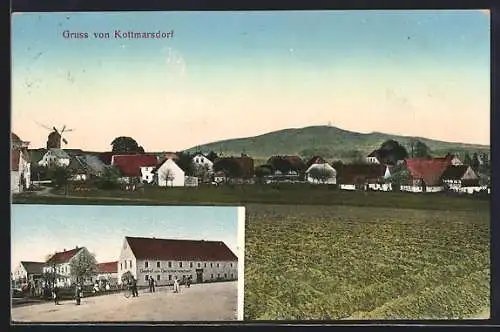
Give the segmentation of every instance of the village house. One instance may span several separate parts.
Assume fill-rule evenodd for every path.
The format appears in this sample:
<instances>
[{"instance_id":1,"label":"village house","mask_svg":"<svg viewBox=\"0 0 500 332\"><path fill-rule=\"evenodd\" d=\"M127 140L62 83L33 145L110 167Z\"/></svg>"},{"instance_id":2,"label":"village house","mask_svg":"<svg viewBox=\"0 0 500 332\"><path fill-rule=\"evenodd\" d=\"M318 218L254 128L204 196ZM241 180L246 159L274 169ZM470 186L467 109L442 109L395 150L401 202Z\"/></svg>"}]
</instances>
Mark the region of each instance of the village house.
<instances>
[{"instance_id":1,"label":"village house","mask_svg":"<svg viewBox=\"0 0 500 332\"><path fill-rule=\"evenodd\" d=\"M14 288L21 288L25 286L31 282L35 282L42 277L42 269L45 264L44 262L21 261L19 265L15 268L13 272L13 276Z\"/></svg>"},{"instance_id":2,"label":"village house","mask_svg":"<svg viewBox=\"0 0 500 332\"><path fill-rule=\"evenodd\" d=\"M299 182L303 181L305 173L307 169L307 164L298 156L294 156L286 155L284 156L272 156L267 160L266 165L269 165L273 171L272 175L267 177L268 181L266 182Z\"/></svg>"},{"instance_id":3,"label":"village house","mask_svg":"<svg viewBox=\"0 0 500 332\"><path fill-rule=\"evenodd\" d=\"M323 158L320 156L315 156L308 160L308 162L306 164L306 169L309 169L310 166L314 164L324 164L328 162Z\"/></svg>"},{"instance_id":4,"label":"village house","mask_svg":"<svg viewBox=\"0 0 500 332\"><path fill-rule=\"evenodd\" d=\"M388 166L386 166L379 164L346 164L337 166L337 184L339 185L339 189L346 190L369 190L367 189L375 190L388 191L392 190L392 186L388 179L388 173L390 174Z\"/></svg>"},{"instance_id":5,"label":"village house","mask_svg":"<svg viewBox=\"0 0 500 332\"><path fill-rule=\"evenodd\" d=\"M65 167L69 166L71 160L71 156L67 152L62 149L56 148L51 148L45 153L40 161L38 161L38 165L44 167Z\"/></svg>"},{"instance_id":6,"label":"village house","mask_svg":"<svg viewBox=\"0 0 500 332\"><path fill-rule=\"evenodd\" d=\"M23 141L15 134L11 132L11 193L18 193L30 188L31 182L31 176L30 157L28 151L29 142Z\"/></svg>"},{"instance_id":7,"label":"village house","mask_svg":"<svg viewBox=\"0 0 500 332\"><path fill-rule=\"evenodd\" d=\"M213 168L215 172L220 175L222 174L218 172L223 172L225 182L242 183L252 182L254 175L254 160L246 155L242 155L241 157L222 157L215 160Z\"/></svg>"},{"instance_id":8,"label":"village house","mask_svg":"<svg viewBox=\"0 0 500 332\"><path fill-rule=\"evenodd\" d=\"M98 281L102 281L111 285L117 285L118 283L119 276L118 275L118 264L117 260L112 262L108 262L100 263L97 266L97 274L96 278Z\"/></svg>"},{"instance_id":9,"label":"village house","mask_svg":"<svg viewBox=\"0 0 500 332\"><path fill-rule=\"evenodd\" d=\"M78 259L79 255L90 254L85 247L76 247L76 248L69 250L64 249L62 252L57 252L48 259L42 269L43 274L48 274L54 276L54 283L59 287L66 287L70 286L75 280L71 276L71 269L70 264L74 259ZM90 284L92 281L92 277L84 281Z\"/></svg>"},{"instance_id":10,"label":"village house","mask_svg":"<svg viewBox=\"0 0 500 332\"><path fill-rule=\"evenodd\" d=\"M382 158L378 149L377 149L373 151L366 157L366 162L372 164L381 164L381 160Z\"/></svg>"},{"instance_id":11,"label":"village house","mask_svg":"<svg viewBox=\"0 0 500 332\"><path fill-rule=\"evenodd\" d=\"M111 165L117 168L121 175L120 181L127 184L132 184L136 182L144 183L142 182L150 183L153 181L154 177L153 171L157 165L158 159L156 156L148 154L135 154L131 155L113 155L111 159Z\"/></svg>"},{"instance_id":12,"label":"village house","mask_svg":"<svg viewBox=\"0 0 500 332\"><path fill-rule=\"evenodd\" d=\"M473 193L481 190L486 188L486 186L481 186L479 182L479 177L470 166L466 165L450 165L444 172L442 176L442 180L445 186L450 190L457 192Z\"/></svg>"},{"instance_id":13,"label":"village house","mask_svg":"<svg viewBox=\"0 0 500 332\"><path fill-rule=\"evenodd\" d=\"M118 265L119 283L123 274L129 271L138 280L138 286L146 286L150 277L154 278L158 286L172 284L175 277L181 280L190 276L193 283L199 283L219 281L238 280L238 258L222 241L182 240L149 238L133 237L125 237L121 251Z\"/></svg>"},{"instance_id":14,"label":"village house","mask_svg":"<svg viewBox=\"0 0 500 332\"><path fill-rule=\"evenodd\" d=\"M404 165L406 167L410 175L408 183L401 185L400 190L410 192L439 192L445 189L443 183L442 176L446 169L450 166L451 160L450 158L433 158L429 159L423 158L419 158L415 159L406 159Z\"/></svg>"},{"instance_id":15,"label":"village house","mask_svg":"<svg viewBox=\"0 0 500 332\"><path fill-rule=\"evenodd\" d=\"M209 173L213 173L213 162L204 155L200 153L196 154L192 157L192 164L195 169L200 168L206 169Z\"/></svg>"},{"instance_id":16,"label":"village house","mask_svg":"<svg viewBox=\"0 0 500 332\"><path fill-rule=\"evenodd\" d=\"M336 181L337 171L329 164L325 162L323 163L315 163L310 166L306 171L306 179L309 183L318 184L335 184L338 182Z\"/></svg>"},{"instance_id":17,"label":"village house","mask_svg":"<svg viewBox=\"0 0 500 332\"><path fill-rule=\"evenodd\" d=\"M181 187L185 186L185 179L186 181L185 172L171 159L165 159L152 170L152 174L156 174L157 182L158 186L163 187Z\"/></svg>"}]
</instances>

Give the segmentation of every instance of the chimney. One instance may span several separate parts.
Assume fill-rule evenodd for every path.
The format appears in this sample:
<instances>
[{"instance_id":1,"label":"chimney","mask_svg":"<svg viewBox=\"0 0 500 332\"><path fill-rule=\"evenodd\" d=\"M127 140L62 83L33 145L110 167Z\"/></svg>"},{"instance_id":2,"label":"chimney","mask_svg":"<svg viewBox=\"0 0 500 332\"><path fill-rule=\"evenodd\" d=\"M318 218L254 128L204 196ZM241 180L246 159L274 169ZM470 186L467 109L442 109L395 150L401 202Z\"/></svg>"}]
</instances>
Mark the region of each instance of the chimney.
<instances>
[{"instance_id":1,"label":"chimney","mask_svg":"<svg viewBox=\"0 0 500 332\"><path fill-rule=\"evenodd\" d=\"M78 249L78 246L76 246L75 249Z\"/></svg>"},{"instance_id":2,"label":"chimney","mask_svg":"<svg viewBox=\"0 0 500 332\"><path fill-rule=\"evenodd\" d=\"M67 251L65 250L67 249L63 249L63 252Z\"/></svg>"}]
</instances>

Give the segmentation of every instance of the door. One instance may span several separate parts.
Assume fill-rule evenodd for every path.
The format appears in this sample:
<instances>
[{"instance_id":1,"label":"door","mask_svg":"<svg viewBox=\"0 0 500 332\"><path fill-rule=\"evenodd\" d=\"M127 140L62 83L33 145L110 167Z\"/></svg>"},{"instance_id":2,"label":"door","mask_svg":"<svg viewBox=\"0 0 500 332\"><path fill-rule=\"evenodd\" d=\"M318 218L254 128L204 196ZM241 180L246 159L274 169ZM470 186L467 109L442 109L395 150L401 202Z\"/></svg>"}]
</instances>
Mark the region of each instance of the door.
<instances>
[{"instance_id":1,"label":"door","mask_svg":"<svg viewBox=\"0 0 500 332\"><path fill-rule=\"evenodd\" d=\"M196 269L196 283L203 283L203 269Z\"/></svg>"}]
</instances>

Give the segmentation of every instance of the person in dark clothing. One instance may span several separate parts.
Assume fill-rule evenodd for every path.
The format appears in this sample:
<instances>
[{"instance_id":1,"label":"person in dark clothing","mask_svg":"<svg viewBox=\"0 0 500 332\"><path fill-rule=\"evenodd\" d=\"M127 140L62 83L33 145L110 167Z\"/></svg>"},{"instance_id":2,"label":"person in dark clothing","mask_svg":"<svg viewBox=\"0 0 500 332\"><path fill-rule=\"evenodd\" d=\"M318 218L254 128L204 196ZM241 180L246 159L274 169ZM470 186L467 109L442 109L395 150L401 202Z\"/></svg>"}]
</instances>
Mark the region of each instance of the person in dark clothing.
<instances>
[{"instance_id":1,"label":"person in dark clothing","mask_svg":"<svg viewBox=\"0 0 500 332\"><path fill-rule=\"evenodd\" d=\"M75 286L75 293L76 305L80 305L81 303L81 288L79 284L77 283Z\"/></svg>"},{"instance_id":2,"label":"person in dark clothing","mask_svg":"<svg viewBox=\"0 0 500 332\"><path fill-rule=\"evenodd\" d=\"M150 276L149 283L150 292L155 292L155 281L152 276Z\"/></svg>"},{"instance_id":3,"label":"person in dark clothing","mask_svg":"<svg viewBox=\"0 0 500 332\"><path fill-rule=\"evenodd\" d=\"M189 287L190 289L191 282L192 284L192 279L190 275L187 279L186 285L188 289Z\"/></svg>"},{"instance_id":4,"label":"person in dark clothing","mask_svg":"<svg viewBox=\"0 0 500 332\"><path fill-rule=\"evenodd\" d=\"M55 285L53 289L53 297L55 305L58 305L59 303L59 289L57 285Z\"/></svg>"},{"instance_id":5,"label":"person in dark clothing","mask_svg":"<svg viewBox=\"0 0 500 332\"><path fill-rule=\"evenodd\" d=\"M137 282L138 281L134 278L132 278L132 293L133 297L138 297Z\"/></svg>"}]
</instances>

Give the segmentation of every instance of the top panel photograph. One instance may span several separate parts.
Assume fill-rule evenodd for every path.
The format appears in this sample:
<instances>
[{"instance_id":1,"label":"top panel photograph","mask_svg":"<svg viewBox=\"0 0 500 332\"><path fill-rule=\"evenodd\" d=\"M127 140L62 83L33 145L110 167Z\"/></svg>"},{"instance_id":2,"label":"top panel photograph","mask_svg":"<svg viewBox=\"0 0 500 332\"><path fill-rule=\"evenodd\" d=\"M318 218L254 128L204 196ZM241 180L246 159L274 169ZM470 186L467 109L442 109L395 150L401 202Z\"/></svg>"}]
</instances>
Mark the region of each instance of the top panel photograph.
<instances>
[{"instance_id":1,"label":"top panel photograph","mask_svg":"<svg viewBox=\"0 0 500 332\"><path fill-rule=\"evenodd\" d=\"M487 10L395 11L324 11L16 13L12 15L12 67L11 190L13 203L50 204L275 204L344 205L384 207L401 206L410 207L466 203L454 196L489 198L491 190L490 145L490 16Z\"/></svg>"}]
</instances>

